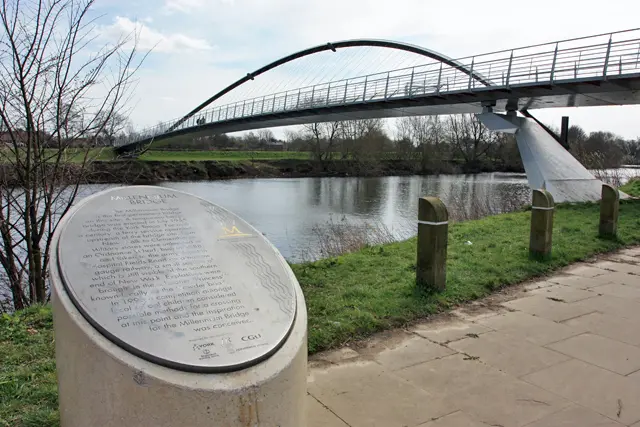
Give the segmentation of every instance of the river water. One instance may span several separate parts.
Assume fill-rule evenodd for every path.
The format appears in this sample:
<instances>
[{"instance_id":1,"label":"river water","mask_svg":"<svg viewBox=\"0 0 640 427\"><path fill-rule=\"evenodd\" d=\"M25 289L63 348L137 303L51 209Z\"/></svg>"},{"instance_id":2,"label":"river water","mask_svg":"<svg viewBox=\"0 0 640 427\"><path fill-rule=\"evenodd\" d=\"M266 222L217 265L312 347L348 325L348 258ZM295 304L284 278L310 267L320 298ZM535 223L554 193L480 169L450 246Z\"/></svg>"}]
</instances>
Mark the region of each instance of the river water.
<instances>
[{"instance_id":1,"label":"river water","mask_svg":"<svg viewBox=\"0 0 640 427\"><path fill-rule=\"evenodd\" d=\"M367 229L384 230L385 238L403 239L415 234L419 198L425 196L438 196L448 205L451 218L461 220L515 209L528 202L531 198L525 174L489 173L488 174L359 178L248 179L195 182L165 182L160 185L194 194L219 205L237 214L263 233L281 252L285 258L291 261L299 261L322 257L319 248L326 230ZM82 194L87 195L109 187L104 185L91 185L83 188Z\"/></svg>"}]
</instances>

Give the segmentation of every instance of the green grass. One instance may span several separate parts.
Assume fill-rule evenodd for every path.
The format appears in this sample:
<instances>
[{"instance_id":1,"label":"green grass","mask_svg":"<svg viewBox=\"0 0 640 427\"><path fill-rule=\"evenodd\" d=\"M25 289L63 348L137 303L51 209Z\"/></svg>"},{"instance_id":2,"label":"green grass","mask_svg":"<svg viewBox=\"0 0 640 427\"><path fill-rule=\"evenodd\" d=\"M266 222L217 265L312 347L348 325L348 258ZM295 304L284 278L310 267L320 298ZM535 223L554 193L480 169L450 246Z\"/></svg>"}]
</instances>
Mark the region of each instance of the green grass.
<instances>
[{"instance_id":1,"label":"green grass","mask_svg":"<svg viewBox=\"0 0 640 427\"><path fill-rule=\"evenodd\" d=\"M57 389L54 354L54 343L51 311L49 307L33 307L10 316L5 314L0 318L0 427L43 427L59 425L57 405Z\"/></svg>"},{"instance_id":2,"label":"green grass","mask_svg":"<svg viewBox=\"0 0 640 427\"><path fill-rule=\"evenodd\" d=\"M172 151L150 150L140 157L141 160L166 161L203 161L208 160L229 161L266 160L283 160L288 159L309 160L311 157L309 152L301 152L261 151Z\"/></svg>"},{"instance_id":3,"label":"green grass","mask_svg":"<svg viewBox=\"0 0 640 427\"><path fill-rule=\"evenodd\" d=\"M416 239L367 249L352 254L308 264L294 265L293 269L304 290L309 312L309 350L314 352L338 346L348 341L364 337L378 331L403 325L412 321L486 295L503 286L516 283L535 276L543 275L568 264L621 246L640 243L640 201L621 202L618 240L598 239L599 204L559 205L555 216L552 259L547 262L538 262L528 259L528 244L530 225L530 212L519 212L454 224L450 227L447 269L447 289L438 295L417 291L415 284ZM470 240L473 245L464 245Z\"/></svg>"},{"instance_id":4,"label":"green grass","mask_svg":"<svg viewBox=\"0 0 640 427\"><path fill-rule=\"evenodd\" d=\"M486 295L502 287L545 274L576 261L627 245L640 243L640 200L621 202L618 240L598 239L599 206L595 204L559 205L555 216L553 258L546 263L528 259L528 244L530 212L519 212L454 224L450 227L447 269L447 290L437 294L418 291L415 285L416 239L368 248L359 252L316 262L292 266L305 294L309 316L309 351L313 353L368 336L377 331L396 327ZM0 427L58 426L55 368L53 357L53 338L50 307L37 307L9 316L0 317Z\"/></svg>"},{"instance_id":5,"label":"green grass","mask_svg":"<svg viewBox=\"0 0 640 427\"><path fill-rule=\"evenodd\" d=\"M112 160L116 156L111 148L103 147L105 148L94 148L88 149L87 159L87 161L100 160ZM62 161L72 163L80 163L84 160L87 149L79 148L67 148L63 154ZM0 163L6 163L15 159L14 153L12 150L5 148L0 148ZM54 149L45 149L45 154L49 159L52 162L56 160L55 156L58 150Z\"/></svg>"},{"instance_id":6,"label":"green grass","mask_svg":"<svg viewBox=\"0 0 640 427\"><path fill-rule=\"evenodd\" d=\"M631 180L628 183L621 187L620 186L620 190L634 197L640 197L640 178L635 178Z\"/></svg>"}]
</instances>

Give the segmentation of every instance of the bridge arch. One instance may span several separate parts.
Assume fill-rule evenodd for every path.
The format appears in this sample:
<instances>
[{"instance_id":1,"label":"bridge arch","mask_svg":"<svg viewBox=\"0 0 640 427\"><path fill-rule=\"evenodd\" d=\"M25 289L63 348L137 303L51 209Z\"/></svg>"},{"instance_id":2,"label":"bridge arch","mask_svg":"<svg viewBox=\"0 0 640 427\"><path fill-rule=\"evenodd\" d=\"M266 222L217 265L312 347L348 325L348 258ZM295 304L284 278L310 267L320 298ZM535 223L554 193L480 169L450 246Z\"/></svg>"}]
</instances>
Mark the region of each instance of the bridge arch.
<instances>
[{"instance_id":1,"label":"bridge arch","mask_svg":"<svg viewBox=\"0 0 640 427\"><path fill-rule=\"evenodd\" d=\"M440 62L464 73L486 86L492 86L491 82L479 73L474 71L456 60L433 50L416 45L407 43L388 40L376 39L355 39L327 43L302 50L288 55L270 63L245 76L226 87L202 103L179 120L169 128L166 132L170 132L177 128L183 123L205 108L209 105L245 83L254 79L258 76L287 63L314 54L331 50L335 52L338 49L357 47L378 47L399 50L417 54Z\"/></svg>"}]
</instances>

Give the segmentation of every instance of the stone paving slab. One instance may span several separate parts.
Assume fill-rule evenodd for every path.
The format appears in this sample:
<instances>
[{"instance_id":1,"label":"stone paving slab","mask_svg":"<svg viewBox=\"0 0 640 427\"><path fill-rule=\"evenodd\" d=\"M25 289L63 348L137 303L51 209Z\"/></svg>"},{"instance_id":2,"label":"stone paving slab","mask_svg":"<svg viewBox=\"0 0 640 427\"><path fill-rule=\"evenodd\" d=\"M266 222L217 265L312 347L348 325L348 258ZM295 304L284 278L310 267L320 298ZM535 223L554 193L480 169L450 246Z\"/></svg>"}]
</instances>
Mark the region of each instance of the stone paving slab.
<instances>
[{"instance_id":1,"label":"stone paving slab","mask_svg":"<svg viewBox=\"0 0 640 427\"><path fill-rule=\"evenodd\" d=\"M573 359L524 377L523 380L591 409L611 419L627 425L640 421L640 384L631 379L612 372L578 360Z\"/></svg>"},{"instance_id":2,"label":"stone paving slab","mask_svg":"<svg viewBox=\"0 0 640 427\"><path fill-rule=\"evenodd\" d=\"M374 357L376 361L390 370L396 370L453 354L455 351L418 336L408 340L393 348L383 350Z\"/></svg>"},{"instance_id":3,"label":"stone paving slab","mask_svg":"<svg viewBox=\"0 0 640 427\"><path fill-rule=\"evenodd\" d=\"M634 264L621 262L604 261L594 264L594 268L596 267L602 269L618 272L640 275L640 266Z\"/></svg>"},{"instance_id":4,"label":"stone paving slab","mask_svg":"<svg viewBox=\"0 0 640 427\"><path fill-rule=\"evenodd\" d=\"M484 362L508 374L518 377L567 360L568 357L556 352L513 337L499 332L492 332L482 335L477 339L469 338L451 343L450 347L458 351L480 359Z\"/></svg>"},{"instance_id":5,"label":"stone paving slab","mask_svg":"<svg viewBox=\"0 0 640 427\"><path fill-rule=\"evenodd\" d=\"M487 424L476 420L472 419L472 417L465 413L460 411L445 416L436 420L431 421L424 424L420 424L419 427L487 427Z\"/></svg>"},{"instance_id":6,"label":"stone paving slab","mask_svg":"<svg viewBox=\"0 0 640 427\"><path fill-rule=\"evenodd\" d=\"M618 341L636 346L640 346L640 334L636 328L630 326L629 320L614 315L597 312L594 312L589 314L568 320L563 323L573 329L583 332L589 332Z\"/></svg>"},{"instance_id":7,"label":"stone paving slab","mask_svg":"<svg viewBox=\"0 0 640 427\"><path fill-rule=\"evenodd\" d=\"M352 427L396 427L415 426L451 413L457 409L453 403L444 401L441 397L432 395L401 378L386 371L379 365L373 362L335 366L315 373L307 388L310 394L339 417Z\"/></svg>"},{"instance_id":8,"label":"stone paving slab","mask_svg":"<svg viewBox=\"0 0 640 427\"><path fill-rule=\"evenodd\" d=\"M528 424L527 427L620 427L624 425L583 407L575 405L571 405L561 411L545 417L531 424Z\"/></svg>"},{"instance_id":9,"label":"stone paving slab","mask_svg":"<svg viewBox=\"0 0 640 427\"><path fill-rule=\"evenodd\" d=\"M579 276L591 278L599 276L607 273L606 269L601 268L597 268L596 265L586 264L579 264L565 270L565 273Z\"/></svg>"},{"instance_id":10,"label":"stone paving slab","mask_svg":"<svg viewBox=\"0 0 640 427\"><path fill-rule=\"evenodd\" d=\"M606 284L613 283L612 278L610 278L611 274L603 275L591 278L580 276L563 274L546 279L550 282L562 285L569 286L580 289L588 289Z\"/></svg>"},{"instance_id":11,"label":"stone paving slab","mask_svg":"<svg viewBox=\"0 0 640 427\"><path fill-rule=\"evenodd\" d=\"M350 427L341 420L334 414L320 403L315 398L308 394L307 399L307 405L308 427Z\"/></svg>"},{"instance_id":12,"label":"stone paving slab","mask_svg":"<svg viewBox=\"0 0 640 427\"><path fill-rule=\"evenodd\" d=\"M591 289L592 291L600 294L613 296L625 299L640 299L640 287L630 286L621 282L623 284L615 283L599 286Z\"/></svg>"},{"instance_id":13,"label":"stone paving slab","mask_svg":"<svg viewBox=\"0 0 640 427\"><path fill-rule=\"evenodd\" d=\"M588 305L579 305L579 303L593 300L597 297L587 299L574 303L569 303L551 300L541 295L536 295L519 299L502 304L512 310L521 311L553 321L559 322L583 315L598 310Z\"/></svg>"},{"instance_id":14,"label":"stone paving slab","mask_svg":"<svg viewBox=\"0 0 640 427\"><path fill-rule=\"evenodd\" d=\"M608 295L600 295L600 296L576 302L573 305L579 306L585 309L585 311L592 312L596 311L609 314L638 322L640 322L640 301L630 300Z\"/></svg>"},{"instance_id":15,"label":"stone paving slab","mask_svg":"<svg viewBox=\"0 0 640 427\"><path fill-rule=\"evenodd\" d=\"M540 295L550 299L557 299L563 302L570 303L597 296L597 293L585 290L578 289L562 285L554 285L532 290L528 293L532 295Z\"/></svg>"},{"instance_id":16,"label":"stone paving slab","mask_svg":"<svg viewBox=\"0 0 640 427\"><path fill-rule=\"evenodd\" d=\"M513 378L509 378L492 384L482 384L457 394L450 395L448 399L453 405L457 405L460 409L486 424L491 426L516 427L524 426L532 422L559 411L571 404L569 400L531 384Z\"/></svg>"},{"instance_id":17,"label":"stone paving slab","mask_svg":"<svg viewBox=\"0 0 640 427\"><path fill-rule=\"evenodd\" d=\"M640 369L640 348L616 341L608 338L586 333L552 344L546 347L572 357L612 371L622 375L626 375L634 372Z\"/></svg>"},{"instance_id":18,"label":"stone paving slab","mask_svg":"<svg viewBox=\"0 0 640 427\"><path fill-rule=\"evenodd\" d=\"M473 335L478 335L489 332L492 330L480 324L449 319L447 322L429 322L421 323L411 328L410 331L431 341L442 344L451 342L466 338Z\"/></svg>"},{"instance_id":19,"label":"stone paving slab","mask_svg":"<svg viewBox=\"0 0 640 427\"><path fill-rule=\"evenodd\" d=\"M542 346L574 336L584 332L584 330L577 329L539 317L534 316L527 313L516 311L478 321L483 325L516 338L523 338L528 341Z\"/></svg>"},{"instance_id":20,"label":"stone paving slab","mask_svg":"<svg viewBox=\"0 0 640 427\"><path fill-rule=\"evenodd\" d=\"M396 374L422 389L434 395L447 396L480 385L496 384L509 378L506 374L476 359L471 358L463 354L457 354L400 370Z\"/></svg>"},{"instance_id":21,"label":"stone paving slab","mask_svg":"<svg viewBox=\"0 0 640 427\"><path fill-rule=\"evenodd\" d=\"M606 257L606 261L579 264L542 280L506 289L500 293L459 308L432 321L423 321L405 330L387 331L365 342L354 343L347 347L311 357L308 384L309 427L478 427L491 426L514 427L599 427L640 426L640 332L640 277L633 274L640 265L640 248L633 248Z\"/></svg>"}]
</instances>

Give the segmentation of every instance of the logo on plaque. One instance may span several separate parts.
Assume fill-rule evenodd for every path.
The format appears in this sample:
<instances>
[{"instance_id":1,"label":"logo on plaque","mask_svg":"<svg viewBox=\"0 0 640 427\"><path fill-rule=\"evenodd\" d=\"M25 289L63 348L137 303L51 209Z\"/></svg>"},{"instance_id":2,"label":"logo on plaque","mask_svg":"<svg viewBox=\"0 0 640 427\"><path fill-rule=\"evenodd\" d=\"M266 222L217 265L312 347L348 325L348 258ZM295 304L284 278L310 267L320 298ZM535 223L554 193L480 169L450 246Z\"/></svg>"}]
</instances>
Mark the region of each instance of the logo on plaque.
<instances>
[{"instance_id":1,"label":"logo on plaque","mask_svg":"<svg viewBox=\"0 0 640 427\"><path fill-rule=\"evenodd\" d=\"M233 224L230 228L226 227L227 226L222 225L223 234L218 237L222 238L245 237L249 237L253 235L245 233L244 233L239 230L235 224Z\"/></svg>"}]
</instances>

